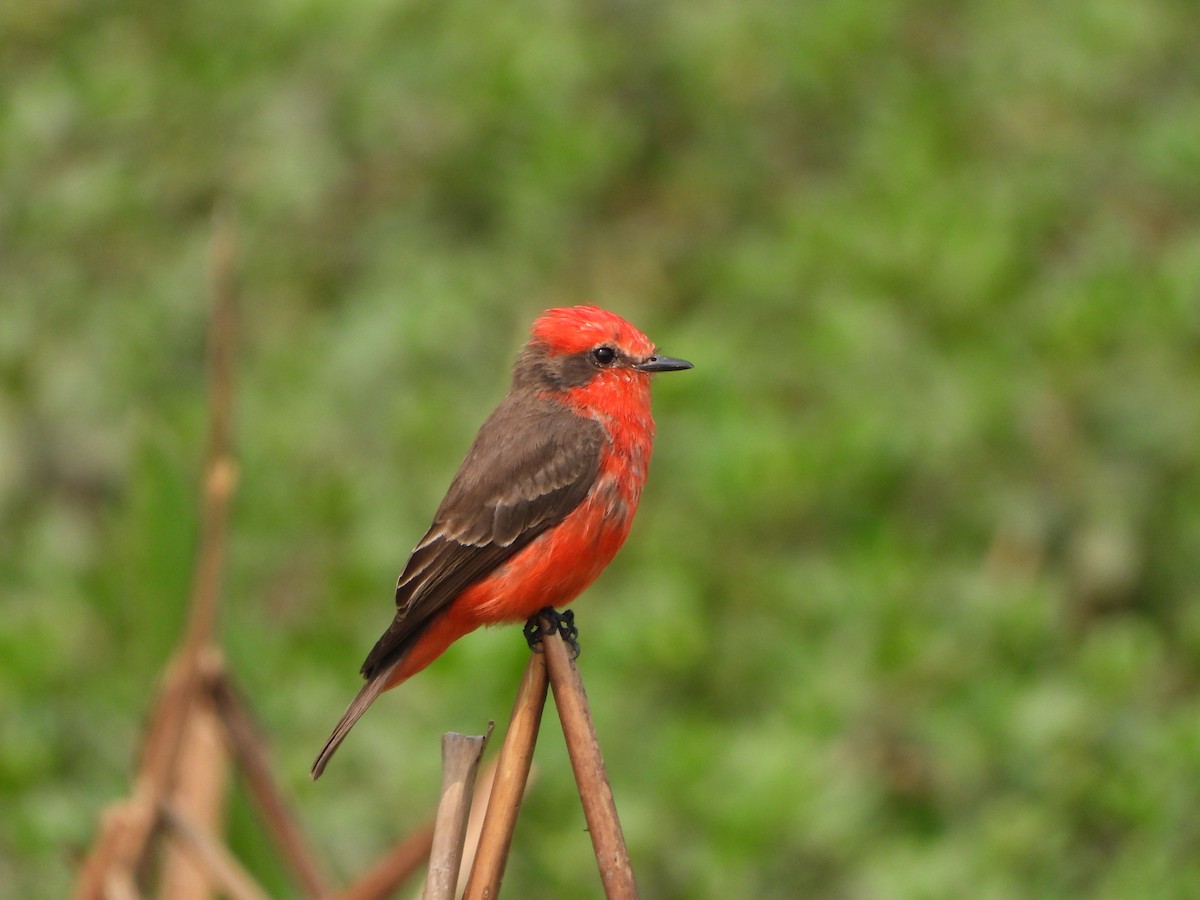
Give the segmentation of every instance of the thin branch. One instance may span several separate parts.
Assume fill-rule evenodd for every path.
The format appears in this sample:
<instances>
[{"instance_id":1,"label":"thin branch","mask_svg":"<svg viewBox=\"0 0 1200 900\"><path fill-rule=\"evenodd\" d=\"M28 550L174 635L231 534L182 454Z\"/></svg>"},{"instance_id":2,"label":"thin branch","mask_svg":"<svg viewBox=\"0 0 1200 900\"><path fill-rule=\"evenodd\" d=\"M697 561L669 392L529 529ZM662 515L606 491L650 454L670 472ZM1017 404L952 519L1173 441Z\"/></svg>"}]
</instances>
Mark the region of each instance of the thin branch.
<instances>
[{"instance_id":1,"label":"thin branch","mask_svg":"<svg viewBox=\"0 0 1200 900\"><path fill-rule=\"evenodd\" d=\"M177 778L171 794L171 807L206 834L217 834L221 831L228 781L228 750L211 700L198 698L188 722L180 754ZM203 867L196 864L194 851L169 841L162 859L157 885L157 896L166 900L206 900L212 896L212 881Z\"/></svg>"},{"instance_id":2,"label":"thin branch","mask_svg":"<svg viewBox=\"0 0 1200 900\"><path fill-rule=\"evenodd\" d=\"M473 866L463 896L465 900L483 900L497 897L530 769L547 693L548 685L545 654L532 653L518 691L508 729L501 749Z\"/></svg>"},{"instance_id":3,"label":"thin branch","mask_svg":"<svg viewBox=\"0 0 1200 900\"><path fill-rule=\"evenodd\" d=\"M454 900L474 785L479 762L494 724L489 722L488 732L483 736L468 736L455 733L445 733L442 738L443 779L431 850L429 867L424 896L425 900Z\"/></svg>"},{"instance_id":4,"label":"thin branch","mask_svg":"<svg viewBox=\"0 0 1200 900\"><path fill-rule=\"evenodd\" d=\"M113 870L107 873L103 886L105 900L142 900L141 894L130 876L129 872Z\"/></svg>"},{"instance_id":5,"label":"thin branch","mask_svg":"<svg viewBox=\"0 0 1200 900\"><path fill-rule=\"evenodd\" d=\"M636 900L638 892L613 797L581 678L561 636L547 618L542 618L543 648L550 682L583 806L584 813L606 895L611 900Z\"/></svg>"},{"instance_id":6,"label":"thin branch","mask_svg":"<svg viewBox=\"0 0 1200 900\"><path fill-rule=\"evenodd\" d=\"M233 394L234 324L234 241L228 216L218 211L214 216L210 263L210 290L208 428L201 494L200 537L191 591L186 637L168 664L163 682L147 725L130 797L105 815L105 825L81 867L74 894L76 900L104 900L111 875L135 885L160 816L161 803L170 791L177 770L182 737L200 687L198 668L201 653L211 640L215 629L230 496L236 480L231 441Z\"/></svg>"},{"instance_id":7,"label":"thin branch","mask_svg":"<svg viewBox=\"0 0 1200 900\"><path fill-rule=\"evenodd\" d=\"M228 741L245 779L245 784L278 851L294 873L307 897L324 897L329 891L329 880L317 864L316 857L305 838L272 774L265 742L248 711L225 671L221 670L210 679L209 689Z\"/></svg>"},{"instance_id":8,"label":"thin branch","mask_svg":"<svg viewBox=\"0 0 1200 900\"><path fill-rule=\"evenodd\" d=\"M396 845L370 869L351 885L336 896L336 900L386 900L416 873L430 855L434 829L433 824L429 823L409 835Z\"/></svg>"},{"instance_id":9,"label":"thin branch","mask_svg":"<svg viewBox=\"0 0 1200 900\"><path fill-rule=\"evenodd\" d=\"M269 900L269 896L223 845L169 804L164 802L162 812L164 822L180 840L181 846L191 851L195 860L219 887L234 900Z\"/></svg>"},{"instance_id":10,"label":"thin branch","mask_svg":"<svg viewBox=\"0 0 1200 900\"><path fill-rule=\"evenodd\" d=\"M498 758L494 757L483 766L477 778L465 837L462 863L460 867L456 896L462 897L477 854L484 821L496 775ZM535 767L530 769L529 777L526 786L526 792L538 775Z\"/></svg>"},{"instance_id":11,"label":"thin branch","mask_svg":"<svg viewBox=\"0 0 1200 900\"><path fill-rule=\"evenodd\" d=\"M201 501L199 547L190 596L188 624L184 641L184 653L190 663L213 639L220 596L220 582L226 543L229 503L236 481L236 465L233 458L232 431L234 397L236 249L230 212L219 206L213 216L213 231L210 249L210 307L208 341L208 427Z\"/></svg>"},{"instance_id":12,"label":"thin branch","mask_svg":"<svg viewBox=\"0 0 1200 900\"><path fill-rule=\"evenodd\" d=\"M75 900L103 900L110 895L109 883L134 885L149 843L159 822L159 804L168 794L193 697L181 658L177 654L169 664L143 742L139 766L128 798L112 806L103 816L100 834L81 867L74 893Z\"/></svg>"}]
</instances>

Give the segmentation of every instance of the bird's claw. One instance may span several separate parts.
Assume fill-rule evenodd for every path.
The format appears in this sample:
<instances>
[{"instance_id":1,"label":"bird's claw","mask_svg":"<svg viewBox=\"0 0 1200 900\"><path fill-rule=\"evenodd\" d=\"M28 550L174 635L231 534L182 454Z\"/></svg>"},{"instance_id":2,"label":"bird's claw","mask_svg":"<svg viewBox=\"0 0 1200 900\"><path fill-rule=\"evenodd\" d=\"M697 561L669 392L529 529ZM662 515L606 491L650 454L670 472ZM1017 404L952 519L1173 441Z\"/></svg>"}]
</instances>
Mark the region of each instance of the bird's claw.
<instances>
[{"instance_id":1,"label":"bird's claw","mask_svg":"<svg viewBox=\"0 0 1200 900\"><path fill-rule=\"evenodd\" d=\"M532 652L538 653L542 652L541 639L542 641L542 632L540 618L540 614L536 614L527 620L523 628L523 634L529 647Z\"/></svg>"},{"instance_id":2,"label":"bird's claw","mask_svg":"<svg viewBox=\"0 0 1200 900\"><path fill-rule=\"evenodd\" d=\"M556 631L571 650L572 659L577 659L580 653L580 646L578 640L578 629L574 621L574 612L569 609L560 612L550 607L546 607L526 621L523 629L523 633L528 645L533 652L542 652L542 635ZM550 620L550 630L544 630L542 623L543 618Z\"/></svg>"}]
</instances>

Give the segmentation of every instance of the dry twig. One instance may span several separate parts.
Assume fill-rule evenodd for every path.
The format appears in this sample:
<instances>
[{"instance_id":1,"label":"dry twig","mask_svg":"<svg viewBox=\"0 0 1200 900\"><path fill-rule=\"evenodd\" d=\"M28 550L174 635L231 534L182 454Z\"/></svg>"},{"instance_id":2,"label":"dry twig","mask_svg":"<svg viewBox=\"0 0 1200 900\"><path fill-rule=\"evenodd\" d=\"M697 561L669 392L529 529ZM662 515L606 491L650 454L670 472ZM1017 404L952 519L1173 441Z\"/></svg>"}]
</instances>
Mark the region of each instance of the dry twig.
<instances>
[{"instance_id":1,"label":"dry twig","mask_svg":"<svg viewBox=\"0 0 1200 900\"><path fill-rule=\"evenodd\" d=\"M336 900L384 900L389 897L414 875L430 855L430 851L433 841L434 825L429 823L403 839L370 869L350 886L336 895Z\"/></svg>"},{"instance_id":2,"label":"dry twig","mask_svg":"<svg viewBox=\"0 0 1200 900\"><path fill-rule=\"evenodd\" d=\"M212 703L208 698L197 698L188 720L180 752L178 780L171 794L170 807L206 834L220 834L222 827L228 778L228 755L221 728ZM209 900L212 894L213 883L205 867L197 864L195 851L176 840L166 842L157 888L157 896L163 900Z\"/></svg>"},{"instance_id":3,"label":"dry twig","mask_svg":"<svg viewBox=\"0 0 1200 900\"><path fill-rule=\"evenodd\" d=\"M563 639L547 618L542 618L543 646L550 682L584 810L606 896L610 900L636 900L638 893L632 869L581 678Z\"/></svg>"},{"instance_id":4,"label":"dry twig","mask_svg":"<svg viewBox=\"0 0 1200 900\"><path fill-rule=\"evenodd\" d=\"M246 786L277 849L296 877L307 897L324 897L329 893L328 879L317 863L316 858L298 826L281 791L272 774L266 750L266 742L260 734L244 703L230 682L228 674L222 671L212 679L209 688L229 744L245 779Z\"/></svg>"},{"instance_id":5,"label":"dry twig","mask_svg":"<svg viewBox=\"0 0 1200 900\"><path fill-rule=\"evenodd\" d=\"M479 761L493 727L491 723L485 736L467 736L455 733L444 734L442 740L443 780L424 896L425 900L454 900L474 785Z\"/></svg>"},{"instance_id":6,"label":"dry twig","mask_svg":"<svg viewBox=\"0 0 1200 900\"><path fill-rule=\"evenodd\" d=\"M162 810L163 820L173 834L179 838L182 846L191 851L196 862L225 893L235 900L269 900L268 895L223 845L210 834L189 820L169 804L164 802Z\"/></svg>"},{"instance_id":7,"label":"dry twig","mask_svg":"<svg viewBox=\"0 0 1200 900\"><path fill-rule=\"evenodd\" d=\"M497 897L511 843L520 806L529 774L548 689L545 654L532 653L521 682L497 765L473 865L463 896L465 900L479 900Z\"/></svg>"},{"instance_id":8,"label":"dry twig","mask_svg":"<svg viewBox=\"0 0 1200 900\"><path fill-rule=\"evenodd\" d=\"M215 217L210 263L208 434L203 467L200 538L190 597L188 626L182 645L171 660L146 732L130 798L105 812L102 831L81 868L75 891L76 900L97 900L133 889L145 864L151 839L158 825L162 804L173 788L179 768L180 748L201 689L199 672L202 653L211 643L219 604L220 577L223 566L229 504L236 478L231 439L233 394L234 322L234 243L228 217L219 212Z\"/></svg>"}]
</instances>

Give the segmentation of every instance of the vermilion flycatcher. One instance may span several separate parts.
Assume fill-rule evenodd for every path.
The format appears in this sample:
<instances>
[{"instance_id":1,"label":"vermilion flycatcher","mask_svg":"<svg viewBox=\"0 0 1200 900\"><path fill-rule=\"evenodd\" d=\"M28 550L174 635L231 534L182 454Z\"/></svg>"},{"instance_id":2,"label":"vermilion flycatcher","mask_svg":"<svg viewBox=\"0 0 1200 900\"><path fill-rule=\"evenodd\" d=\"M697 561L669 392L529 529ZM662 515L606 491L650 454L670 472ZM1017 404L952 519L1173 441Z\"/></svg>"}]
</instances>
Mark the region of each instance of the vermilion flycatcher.
<instances>
[{"instance_id":1,"label":"vermilion flycatcher","mask_svg":"<svg viewBox=\"0 0 1200 900\"><path fill-rule=\"evenodd\" d=\"M647 474L654 434L650 400L650 374L692 368L690 361L658 355L651 341L623 318L594 306L550 309L533 323L530 340L516 361L509 393L483 425L435 515L432 526L414 550L397 584L395 619L367 657L360 671L367 681L346 710L312 767L312 778L318 777L353 725L379 695L425 668L457 639L483 625L525 621L544 608L566 605L594 581L626 540Z\"/></svg>"}]
</instances>

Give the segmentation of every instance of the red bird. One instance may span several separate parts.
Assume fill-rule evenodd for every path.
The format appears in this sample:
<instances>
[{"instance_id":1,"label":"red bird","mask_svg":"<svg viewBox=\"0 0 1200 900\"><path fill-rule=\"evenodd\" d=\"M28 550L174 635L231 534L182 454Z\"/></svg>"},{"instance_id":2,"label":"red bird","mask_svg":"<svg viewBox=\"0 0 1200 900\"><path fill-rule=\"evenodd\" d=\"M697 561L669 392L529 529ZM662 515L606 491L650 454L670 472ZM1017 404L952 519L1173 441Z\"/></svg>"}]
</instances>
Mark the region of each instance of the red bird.
<instances>
[{"instance_id":1,"label":"red bird","mask_svg":"<svg viewBox=\"0 0 1200 900\"><path fill-rule=\"evenodd\" d=\"M566 605L588 587L613 558L627 537L647 474L655 434L650 401L650 374L692 368L690 361L658 355L652 342L626 320L592 305L547 310L532 326L530 340L515 363L510 391L481 428L422 540L418 543L396 585L396 616L360 668L366 682L338 723L311 769L316 779L356 721L382 692L396 686L427 666L459 638L483 625L525 621L545 608Z\"/></svg>"}]
</instances>

